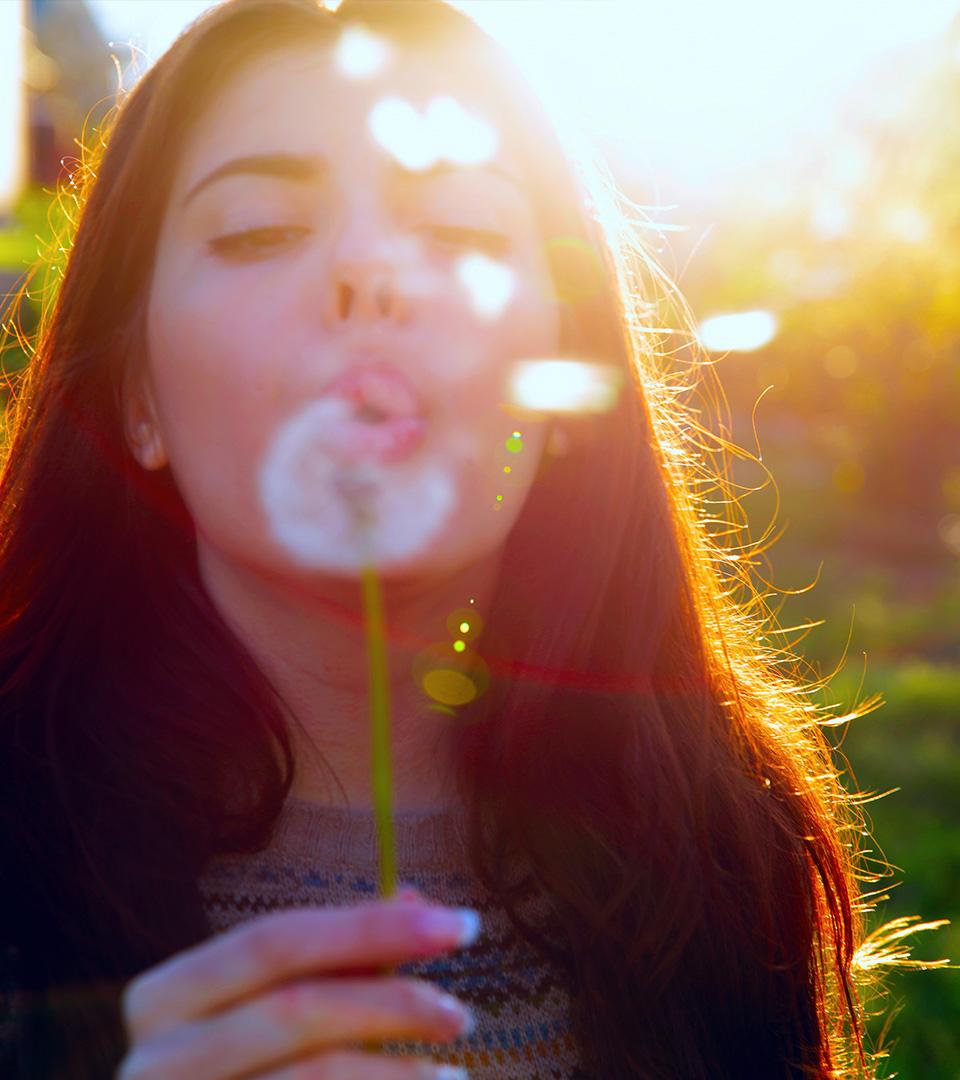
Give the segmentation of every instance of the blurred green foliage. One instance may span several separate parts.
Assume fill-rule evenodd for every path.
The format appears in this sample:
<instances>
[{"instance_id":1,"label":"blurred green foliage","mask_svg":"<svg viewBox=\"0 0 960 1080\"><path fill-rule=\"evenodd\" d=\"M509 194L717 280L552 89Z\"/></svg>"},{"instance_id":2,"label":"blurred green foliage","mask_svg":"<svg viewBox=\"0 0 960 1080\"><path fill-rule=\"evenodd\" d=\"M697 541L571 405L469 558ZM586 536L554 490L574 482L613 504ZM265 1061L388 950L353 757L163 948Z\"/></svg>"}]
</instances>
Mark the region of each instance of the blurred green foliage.
<instances>
[{"instance_id":1,"label":"blurred green foliage","mask_svg":"<svg viewBox=\"0 0 960 1080\"><path fill-rule=\"evenodd\" d=\"M26 189L16 203L8 221L0 224L0 278L6 283L0 295L0 376L5 380L2 389L6 394L6 379L22 369L30 359L24 344L36 333L41 315L41 296L45 294L49 302L58 284L66 253L62 245L70 230L62 200L53 198L50 192L35 186ZM11 304L26 275L36 263L42 267L33 280L23 303L14 311ZM19 335L11 332L13 322L19 330Z\"/></svg>"},{"instance_id":2,"label":"blurred green foliage","mask_svg":"<svg viewBox=\"0 0 960 1080\"><path fill-rule=\"evenodd\" d=\"M884 872L871 860L870 870L886 875L869 889L881 889L890 900L879 903L870 920L870 929L891 918L920 914L924 920L951 919L949 926L915 936L910 958L928 961L960 957L960 829L956 810L960 779L960 729L956 723L960 693L960 671L956 666L936 665L917 660L898 665L869 668L865 682L871 692L881 692L887 705L852 722L837 741L852 773L845 778L848 788L879 796L863 806L872 839L864 842L870 858L889 865ZM902 1006L889 1029L890 1071L910 1080L956 1080L960 1075L960 979L954 970L902 971L889 980L889 995L881 1004L885 1012L871 1023L871 1035L876 1038L890 1009ZM848 706L855 699L863 674L850 668L836 677L823 699Z\"/></svg>"},{"instance_id":3,"label":"blurred green foliage","mask_svg":"<svg viewBox=\"0 0 960 1080\"><path fill-rule=\"evenodd\" d=\"M762 462L737 462L732 475L744 487L743 506L755 542L773 520L784 533L755 563L762 590L783 627L809 627L787 635L814 677L834 675L817 699L842 713L878 692L887 704L845 727L825 730L850 764L848 789L889 794L864 806L871 835L864 844L894 869L872 888L890 894L871 915L870 928L903 915L952 924L914 936L911 959L960 961L960 267L960 67L951 41L904 113L884 123L847 126L844 138L809 174L797 197L765 211L746 185L742 202L730 202L691 261L681 284L698 315L763 308L776 313L780 332L760 351L717 357L717 371L727 397L734 441L762 458ZM901 971L890 978L888 1006L904 1003L885 1040L891 1049L887 1075L912 1080L960 1079L960 971ZM832 165L845 153L867 163L857 186L831 185ZM817 208L825 204L837 211L827 230Z\"/></svg>"}]
</instances>

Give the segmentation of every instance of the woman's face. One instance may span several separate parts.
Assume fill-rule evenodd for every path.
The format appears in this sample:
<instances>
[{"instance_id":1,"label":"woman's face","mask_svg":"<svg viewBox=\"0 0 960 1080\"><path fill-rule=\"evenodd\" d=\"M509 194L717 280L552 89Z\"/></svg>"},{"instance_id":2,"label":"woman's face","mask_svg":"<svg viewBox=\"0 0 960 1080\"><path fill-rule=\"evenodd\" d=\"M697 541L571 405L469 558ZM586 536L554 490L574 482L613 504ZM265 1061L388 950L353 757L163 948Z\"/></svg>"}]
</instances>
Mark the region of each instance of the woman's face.
<instances>
[{"instance_id":1,"label":"woman's face","mask_svg":"<svg viewBox=\"0 0 960 1080\"><path fill-rule=\"evenodd\" d=\"M340 72L332 50L303 47L267 54L234 79L199 121L182 156L161 231L148 308L148 360L141 394L131 397L154 442L139 458L149 468L167 461L196 524L199 543L225 557L272 572L353 576L369 558L390 575L416 576L449 571L490 553L504 541L528 494L544 446L544 418L524 419L507 405L507 381L514 361L558 354L559 311L525 179L523 155L478 87L448 59L398 55L377 76L356 80ZM470 163L486 142L486 159ZM351 387L341 379L362 373Z\"/></svg>"}]
</instances>

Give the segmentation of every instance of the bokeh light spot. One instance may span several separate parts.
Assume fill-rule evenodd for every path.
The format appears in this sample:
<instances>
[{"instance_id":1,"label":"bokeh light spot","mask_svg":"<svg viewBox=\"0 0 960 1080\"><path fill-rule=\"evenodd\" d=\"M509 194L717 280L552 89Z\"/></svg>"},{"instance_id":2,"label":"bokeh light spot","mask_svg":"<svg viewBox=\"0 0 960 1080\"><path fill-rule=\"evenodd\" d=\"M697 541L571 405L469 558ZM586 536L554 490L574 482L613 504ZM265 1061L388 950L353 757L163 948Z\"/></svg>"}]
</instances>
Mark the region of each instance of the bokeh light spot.
<instances>
[{"instance_id":1,"label":"bokeh light spot","mask_svg":"<svg viewBox=\"0 0 960 1080\"><path fill-rule=\"evenodd\" d=\"M432 137L421 116L409 102L397 97L385 97L375 103L369 114L368 124L373 138L388 152L407 169L415 171L426 169L435 163L436 158Z\"/></svg>"},{"instance_id":2,"label":"bokeh light spot","mask_svg":"<svg viewBox=\"0 0 960 1080\"><path fill-rule=\"evenodd\" d=\"M499 503L500 502L504 499L502 494L498 494L496 495L496 499Z\"/></svg>"},{"instance_id":3,"label":"bokeh light spot","mask_svg":"<svg viewBox=\"0 0 960 1080\"><path fill-rule=\"evenodd\" d=\"M771 312L764 310L753 310L714 316L703 321L698 329L698 336L703 346L711 352L749 352L760 348L772 341L778 331L778 320Z\"/></svg>"},{"instance_id":4,"label":"bokeh light spot","mask_svg":"<svg viewBox=\"0 0 960 1080\"><path fill-rule=\"evenodd\" d=\"M426 120L432 135L437 157L465 165L482 163L491 159L497 151L499 144L499 136L496 128L479 116L464 109L452 96L441 96L431 100L426 112Z\"/></svg>"},{"instance_id":5,"label":"bokeh light spot","mask_svg":"<svg viewBox=\"0 0 960 1080\"><path fill-rule=\"evenodd\" d=\"M413 682L432 700L448 706L454 706L464 704L485 692L490 682L489 669L482 657L475 651L465 646L462 651L456 651L449 642L430 644L415 656L411 668Z\"/></svg>"},{"instance_id":6,"label":"bokeh light spot","mask_svg":"<svg viewBox=\"0 0 960 1080\"><path fill-rule=\"evenodd\" d=\"M572 413L599 413L608 411L614 407L624 378L621 370L616 365L585 362L567 359L520 360L513 365L509 378L508 393L511 404L535 410Z\"/></svg>"},{"instance_id":7,"label":"bokeh light spot","mask_svg":"<svg viewBox=\"0 0 960 1080\"><path fill-rule=\"evenodd\" d=\"M519 453L523 448L522 439L516 431L513 435L505 440L505 447L509 453Z\"/></svg>"},{"instance_id":8,"label":"bokeh light spot","mask_svg":"<svg viewBox=\"0 0 960 1080\"><path fill-rule=\"evenodd\" d=\"M384 68L390 55L390 48L383 39L359 26L349 26L340 34L335 51L335 61L339 69L346 75L352 78L366 78L374 75Z\"/></svg>"},{"instance_id":9,"label":"bokeh light spot","mask_svg":"<svg viewBox=\"0 0 960 1080\"><path fill-rule=\"evenodd\" d=\"M452 639L462 635L470 634L472 640L476 640L483 631L484 621L475 608L467 607L460 607L453 610L447 617L445 625L447 631Z\"/></svg>"},{"instance_id":10,"label":"bokeh light spot","mask_svg":"<svg viewBox=\"0 0 960 1080\"><path fill-rule=\"evenodd\" d=\"M459 280L469 294L472 309L479 318L490 321L499 317L515 292L515 274L511 268L479 252L472 252L462 256L457 260L455 272Z\"/></svg>"},{"instance_id":11,"label":"bokeh light spot","mask_svg":"<svg viewBox=\"0 0 960 1080\"><path fill-rule=\"evenodd\" d=\"M834 378L841 379L848 378L857 371L859 360L857 354L852 348L846 345L837 345L828 350L823 359L823 365L826 372Z\"/></svg>"},{"instance_id":12,"label":"bokeh light spot","mask_svg":"<svg viewBox=\"0 0 960 1080\"><path fill-rule=\"evenodd\" d=\"M467 704L477 696L477 687L468 674L451 669L439 668L427 672L423 679L422 686L428 696L442 704L454 706Z\"/></svg>"},{"instance_id":13,"label":"bokeh light spot","mask_svg":"<svg viewBox=\"0 0 960 1080\"><path fill-rule=\"evenodd\" d=\"M454 651L459 652L463 652L466 647L465 642L461 640L458 640L453 643L453 647Z\"/></svg>"},{"instance_id":14,"label":"bokeh light spot","mask_svg":"<svg viewBox=\"0 0 960 1080\"><path fill-rule=\"evenodd\" d=\"M443 160L465 165L483 163L495 154L499 144L497 129L480 117L468 112L450 96L435 97L422 115L408 100L395 96L387 96L378 101L371 110L368 122L372 137L406 168L413 171L422 171Z\"/></svg>"},{"instance_id":15,"label":"bokeh light spot","mask_svg":"<svg viewBox=\"0 0 960 1080\"><path fill-rule=\"evenodd\" d=\"M503 472L507 474L511 473L511 466L507 465L503 467Z\"/></svg>"}]
</instances>

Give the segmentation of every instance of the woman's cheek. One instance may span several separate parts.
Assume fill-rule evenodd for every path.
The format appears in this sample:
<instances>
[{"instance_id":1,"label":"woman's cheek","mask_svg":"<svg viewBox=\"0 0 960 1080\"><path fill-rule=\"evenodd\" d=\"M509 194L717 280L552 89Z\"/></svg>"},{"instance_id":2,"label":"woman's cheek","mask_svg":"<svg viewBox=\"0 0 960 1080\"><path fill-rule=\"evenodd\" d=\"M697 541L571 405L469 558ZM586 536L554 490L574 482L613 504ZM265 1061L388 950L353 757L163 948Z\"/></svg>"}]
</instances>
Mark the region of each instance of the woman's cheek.
<instances>
[{"instance_id":1,"label":"woman's cheek","mask_svg":"<svg viewBox=\"0 0 960 1080\"><path fill-rule=\"evenodd\" d=\"M248 521L255 508L253 477L259 445L270 422L262 351L243 334L243 324L226 336L221 322L208 309L205 318L196 318L191 304L159 303L155 310L163 315L151 319L149 335L151 368L159 423L174 479L191 513L204 531L220 531L227 522Z\"/></svg>"},{"instance_id":2,"label":"woman's cheek","mask_svg":"<svg viewBox=\"0 0 960 1080\"><path fill-rule=\"evenodd\" d=\"M557 355L559 332L557 305L545 298L541 286L522 273L515 272L509 297L495 313L483 310L462 282L456 282L455 295L445 311L436 312L438 325L447 324L450 352L437 351L432 354L432 375L440 384L458 388L465 393L481 392L479 400L488 400L491 388L501 397L512 365L518 360Z\"/></svg>"}]
</instances>

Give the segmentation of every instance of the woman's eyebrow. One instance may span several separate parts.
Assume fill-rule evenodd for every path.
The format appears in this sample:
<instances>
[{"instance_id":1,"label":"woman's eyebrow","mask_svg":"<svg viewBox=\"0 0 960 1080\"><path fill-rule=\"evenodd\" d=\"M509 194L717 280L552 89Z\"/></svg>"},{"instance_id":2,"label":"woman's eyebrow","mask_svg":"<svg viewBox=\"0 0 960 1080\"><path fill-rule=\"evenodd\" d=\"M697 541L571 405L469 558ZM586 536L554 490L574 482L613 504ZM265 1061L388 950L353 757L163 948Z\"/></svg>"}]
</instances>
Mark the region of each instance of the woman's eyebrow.
<instances>
[{"instance_id":1,"label":"woman's eyebrow","mask_svg":"<svg viewBox=\"0 0 960 1080\"><path fill-rule=\"evenodd\" d=\"M191 187L181 202L181 210L204 189L213 183L228 176L241 174L267 176L298 183L317 183L328 170L328 161L320 156L297 155L288 153L271 153L247 155L228 160L205 175ZM523 186L520 180L496 162L489 162L467 165L442 160L427 169L411 170L396 160L393 165L407 179L429 179L452 172L469 172L479 170L499 176L523 191Z\"/></svg>"},{"instance_id":2,"label":"woman's eyebrow","mask_svg":"<svg viewBox=\"0 0 960 1080\"><path fill-rule=\"evenodd\" d=\"M268 153L242 156L226 161L205 175L191 187L181 202L181 210L203 190L213 183L228 176L242 174L268 176L299 183L316 183L321 177L326 167L325 161L321 158L282 153Z\"/></svg>"}]
</instances>

